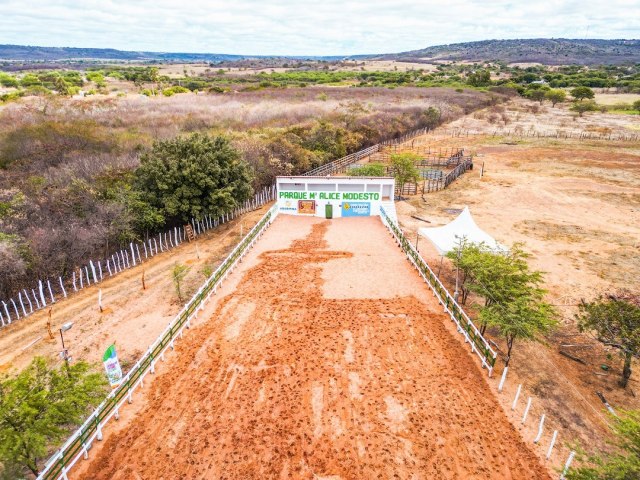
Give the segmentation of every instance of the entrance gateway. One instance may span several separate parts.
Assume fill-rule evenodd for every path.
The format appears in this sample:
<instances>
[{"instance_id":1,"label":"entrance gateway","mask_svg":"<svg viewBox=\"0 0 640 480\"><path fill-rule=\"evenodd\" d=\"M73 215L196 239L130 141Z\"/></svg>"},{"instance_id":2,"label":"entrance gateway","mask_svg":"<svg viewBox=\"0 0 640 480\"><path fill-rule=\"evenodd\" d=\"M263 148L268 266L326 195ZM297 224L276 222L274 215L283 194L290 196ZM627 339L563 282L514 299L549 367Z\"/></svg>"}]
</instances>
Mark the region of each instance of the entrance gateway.
<instances>
[{"instance_id":1,"label":"entrance gateway","mask_svg":"<svg viewBox=\"0 0 640 480\"><path fill-rule=\"evenodd\" d=\"M393 177L326 177L298 176L296 177L277 177L276 181L277 191L277 201L279 213L284 214L314 216L326 218L375 216L380 216L380 207L393 202L395 182Z\"/></svg>"}]
</instances>

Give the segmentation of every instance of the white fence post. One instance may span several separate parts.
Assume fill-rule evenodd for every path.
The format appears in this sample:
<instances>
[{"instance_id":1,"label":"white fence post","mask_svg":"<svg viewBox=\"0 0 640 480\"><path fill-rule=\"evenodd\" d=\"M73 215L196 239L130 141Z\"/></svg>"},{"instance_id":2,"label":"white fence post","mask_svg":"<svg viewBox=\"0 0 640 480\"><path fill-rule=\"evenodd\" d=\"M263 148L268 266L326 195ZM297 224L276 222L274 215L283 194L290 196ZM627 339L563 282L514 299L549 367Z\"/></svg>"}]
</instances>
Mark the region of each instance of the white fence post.
<instances>
[{"instance_id":1,"label":"white fence post","mask_svg":"<svg viewBox=\"0 0 640 480\"><path fill-rule=\"evenodd\" d=\"M29 304L30 308L30 313L34 312L33 311L33 306L30 298L29 297L27 292L26 289L23 289L23 291Z\"/></svg>"},{"instance_id":2,"label":"white fence post","mask_svg":"<svg viewBox=\"0 0 640 480\"><path fill-rule=\"evenodd\" d=\"M530 396L528 399L527 405L524 412L521 423L524 424L526 420L527 416L529 412L530 406L531 408L532 399Z\"/></svg>"},{"instance_id":3,"label":"white fence post","mask_svg":"<svg viewBox=\"0 0 640 480\"><path fill-rule=\"evenodd\" d=\"M96 270L94 264L92 260L91 259L89 263L90 265L94 281L94 283L98 283L97 275L96 274Z\"/></svg>"},{"instance_id":4,"label":"white fence post","mask_svg":"<svg viewBox=\"0 0 640 480\"><path fill-rule=\"evenodd\" d=\"M538 432L533 442L537 444L539 442L542 435L545 417L545 414L542 414L539 425Z\"/></svg>"},{"instance_id":5,"label":"white fence post","mask_svg":"<svg viewBox=\"0 0 640 480\"><path fill-rule=\"evenodd\" d=\"M9 325L11 322L11 317L8 310L7 305L3 300L2 302Z\"/></svg>"},{"instance_id":6,"label":"white fence post","mask_svg":"<svg viewBox=\"0 0 640 480\"><path fill-rule=\"evenodd\" d=\"M566 461L562 472L561 479L562 480L564 479L566 474L568 471L573 460L575 456L575 451L571 451Z\"/></svg>"},{"instance_id":7,"label":"white fence post","mask_svg":"<svg viewBox=\"0 0 640 480\"><path fill-rule=\"evenodd\" d=\"M49 278L47 281L48 290L50 295L51 301L53 303L55 303L55 299L53 294Z\"/></svg>"},{"instance_id":8,"label":"white fence post","mask_svg":"<svg viewBox=\"0 0 640 480\"><path fill-rule=\"evenodd\" d=\"M38 297L38 296L33 288L32 290L31 288L32 294L36 302L37 306L38 309L42 308L41 307Z\"/></svg>"},{"instance_id":9,"label":"white fence post","mask_svg":"<svg viewBox=\"0 0 640 480\"><path fill-rule=\"evenodd\" d=\"M135 252L133 246L133 242L130 242L130 246L132 257L134 267L135 265L136 267L136 263Z\"/></svg>"},{"instance_id":10,"label":"white fence post","mask_svg":"<svg viewBox=\"0 0 640 480\"><path fill-rule=\"evenodd\" d=\"M63 293L64 298L67 298L67 293L65 288L61 277L59 277L59 281L61 289Z\"/></svg>"},{"instance_id":11,"label":"white fence post","mask_svg":"<svg viewBox=\"0 0 640 480\"><path fill-rule=\"evenodd\" d=\"M20 317L17 306L13 298L10 299L10 300L14 308L15 313L17 318L15 319L20 319Z\"/></svg>"},{"instance_id":12,"label":"white fence post","mask_svg":"<svg viewBox=\"0 0 640 480\"><path fill-rule=\"evenodd\" d=\"M546 459L549 460L551 456L552 452L553 449L557 438L558 432L559 431L555 430L552 437L549 447L546 454Z\"/></svg>"},{"instance_id":13,"label":"white fence post","mask_svg":"<svg viewBox=\"0 0 640 480\"><path fill-rule=\"evenodd\" d=\"M20 302L23 313L23 316L27 316L26 310L24 306L24 304L22 298L22 292L19 292L19 302Z\"/></svg>"},{"instance_id":14,"label":"white fence post","mask_svg":"<svg viewBox=\"0 0 640 480\"><path fill-rule=\"evenodd\" d=\"M508 367L505 367L498 387L498 392L502 392L503 388L506 378L508 370Z\"/></svg>"},{"instance_id":15,"label":"white fence post","mask_svg":"<svg viewBox=\"0 0 640 480\"><path fill-rule=\"evenodd\" d=\"M516 394L513 401L511 408L513 410L515 410L518 399L521 392L522 384L519 384L519 385L517 389Z\"/></svg>"},{"instance_id":16,"label":"white fence post","mask_svg":"<svg viewBox=\"0 0 640 480\"><path fill-rule=\"evenodd\" d=\"M44 294L43 288L43 284L41 280L39 280L38 283L39 290L41 302L43 306L45 306L47 305Z\"/></svg>"}]
</instances>

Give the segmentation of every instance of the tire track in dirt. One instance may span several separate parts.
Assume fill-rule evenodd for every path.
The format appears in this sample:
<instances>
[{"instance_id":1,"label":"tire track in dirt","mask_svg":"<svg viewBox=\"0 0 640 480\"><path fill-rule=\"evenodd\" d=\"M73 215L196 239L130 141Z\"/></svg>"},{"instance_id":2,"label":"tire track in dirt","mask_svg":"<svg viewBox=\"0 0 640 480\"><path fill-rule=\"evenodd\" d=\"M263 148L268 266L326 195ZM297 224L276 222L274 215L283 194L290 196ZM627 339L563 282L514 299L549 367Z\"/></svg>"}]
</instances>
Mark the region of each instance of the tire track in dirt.
<instances>
[{"instance_id":1,"label":"tire track in dirt","mask_svg":"<svg viewBox=\"0 0 640 480\"><path fill-rule=\"evenodd\" d=\"M329 251L324 236L331 222L314 223L311 234L286 249L262 252L259 263L247 271L234 292L221 299L212 318L199 326L178 345L178 354L170 360L168 372L157 377L151 386L147 407L125 429L110 436L86 469L93 479L193 479L306 478L517 479L550 478L498 407L480 371L463 345L444 328L445 317L414 296L379 299L332 299L322 296L322 265L337 259L349 259L359 252ZM382 272L372 272L367 281L385 281ZM391 243L377 247L390 249L386 255L398 255Z\"/></svg>"}]
</instances>

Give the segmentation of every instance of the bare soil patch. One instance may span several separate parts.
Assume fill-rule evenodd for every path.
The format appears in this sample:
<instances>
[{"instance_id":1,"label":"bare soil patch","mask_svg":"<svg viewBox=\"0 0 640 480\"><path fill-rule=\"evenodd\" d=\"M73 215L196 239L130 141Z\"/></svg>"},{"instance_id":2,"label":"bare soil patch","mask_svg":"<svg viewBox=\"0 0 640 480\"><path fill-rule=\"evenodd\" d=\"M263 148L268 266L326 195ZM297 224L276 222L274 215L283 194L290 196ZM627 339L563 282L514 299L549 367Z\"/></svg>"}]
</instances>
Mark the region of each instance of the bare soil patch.
<instances>
[{"instance_id":1,"label":"bare soil patch","mask_svg":"<svg viewBox=\"0 0 640 480\"><path fill-rule=\"evenodd\" d=\"M47 331L48 311L44 310L36 312L11 324L0 331L0 372L21 370L37 355L59 360L58 353L61 349L58 330L63 323L74 321L74 327L65 334L65 344L74 359L99 363L106 348L115 342L120 360L125 368L135 363L142 353L159 335L182 307L176 296L171 277L171 270L176 263L187 264L190 270L184 282L185 298L189 297L206 280L202 269L207 265L214 269L239 240L241 228L246 233L266 211L268 206L247 214L199 237L195 243L185 243L174 249L151 258L140 266L132 268L76 293L70 293L69 298L60 300L52 306L52 330L55 338L50 339ZM100 313L97 302L99 289L102 289L102 298L105 311ZM142 289L141 277L144 270L146 290Z\"/></svg>"},{"instance_id":2,"label":"bare soil patch","mask_svg":"<svg viewBox=\"0 0 640 480\"><path fill-rule=\"evenodd\" d=\"M628 390L622 390L617 385L622 366L615 350L605 349L592 338L577 332L574 318L580 298L591 299L602 291L621 288L636 288L640 270L640 210L638 202L640 187L640 144L623 142L529 139L475 135L463 138L453 138L435 134L416 139L417 143L446 147L461 145L475 154L475 169L462 176L446 190L416 197L396 205L402 228L414 239L418 228L443 225L456 217L450 210L469 206L478 225L507 246L521 241L532 255L531 266L545 272L549 301L557 306L561 317L561 329L543 343L517 344L504 394L498 397L516 425L523 411L511 414L510 405L519 382L534 399L534 414L547 414L547 428L560 428L560 444L578 439L586 449L611 448L606 442L609 432L605 409L595 392L603 392L615 409L640 408L640 378L635 372ZM556 129L567 119L566 110L547 107L540 115L520 112L523 120L540 129ZM440 258L426 239L422 238L418 247L431 264L439 264ZM445 259L442 276L453 290L455 274ZM627 120L614 126L614 133L638 127L639 120ZM613 116L598 113L583 122L608 124ZM478 131L493 132L493 126L485 120L477 120ZM585 361L585 366L559 354L561 349ZM494 331L488 335L501 347L503 341ZM523 110L527 105L519 101L513 108ZM468 116L456 123L477 122ZM425 219L432 223L419 222L412 215ZM480 165L484 165L484 177L480 178ZM492 385L496 388L501 368ZM602 370L601 365L609 365L609 371Z\"/></svg>"},{"instance_id":3,"label":"bare soil patch","mask_svg":"<svg viewBox=\"0 0 640 480\"><path fill-rule=\"evenodd\" d=\"M280 216L257 245L217 299L214 313L186 336L146 393L147 406L91 453L91 461L73 473L76 478L278 478L535 479L551 478L498 407L479 366L461 341L445 326L449 321L376 218L329 221ZM349 294L349 286L378 285ZM388 262L371 269L382 257ZM388 294L378 299L381 289Z\"/></svg>"}]
</instances>

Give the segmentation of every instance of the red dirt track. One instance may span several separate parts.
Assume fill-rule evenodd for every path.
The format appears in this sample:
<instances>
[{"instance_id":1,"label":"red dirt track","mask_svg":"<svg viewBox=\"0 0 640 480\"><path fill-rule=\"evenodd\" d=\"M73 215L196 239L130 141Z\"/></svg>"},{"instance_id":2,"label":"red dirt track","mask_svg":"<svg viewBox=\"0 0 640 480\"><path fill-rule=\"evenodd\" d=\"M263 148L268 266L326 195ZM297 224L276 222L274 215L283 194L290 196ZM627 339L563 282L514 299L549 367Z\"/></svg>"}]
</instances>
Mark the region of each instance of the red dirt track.
<instances>
[{"instance_id":1,"label":"red dirt track","mask_svg":"<svg viewBox=\"0 0 640 480\"><path fill-rule=\"evenodd\" d=\"M73 474L79 478L110 479L268 479L275 478L332 479L549 479L549 475L512 426L494 398L479 367L467 348L445 325L449 320L376 218L324 220L280 216L238 270L217 299L214 315L187 333L146 392L147 404L125 427L109 435L102 446L92 449L89 461Z\"/></svg>"}]
</instances>

